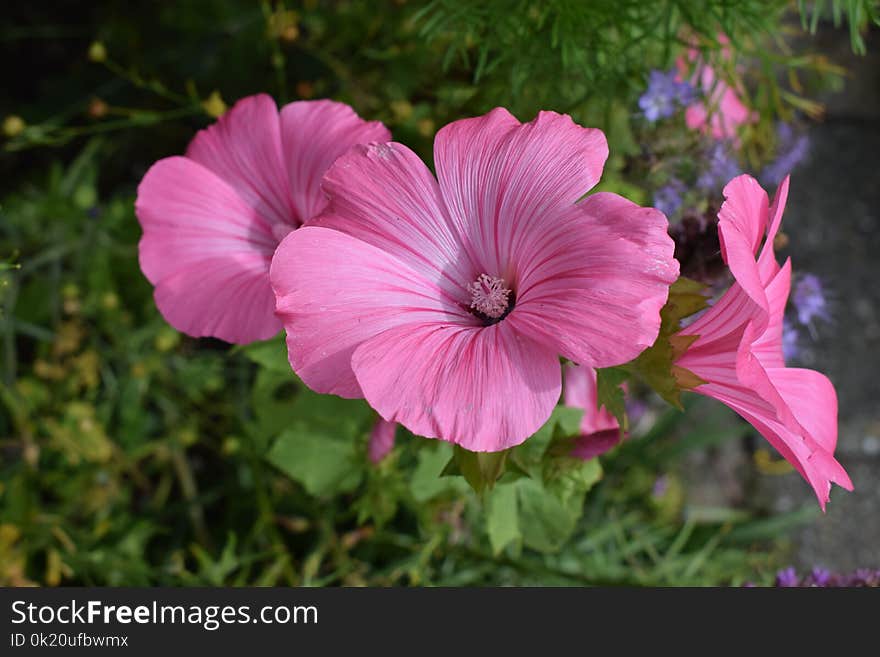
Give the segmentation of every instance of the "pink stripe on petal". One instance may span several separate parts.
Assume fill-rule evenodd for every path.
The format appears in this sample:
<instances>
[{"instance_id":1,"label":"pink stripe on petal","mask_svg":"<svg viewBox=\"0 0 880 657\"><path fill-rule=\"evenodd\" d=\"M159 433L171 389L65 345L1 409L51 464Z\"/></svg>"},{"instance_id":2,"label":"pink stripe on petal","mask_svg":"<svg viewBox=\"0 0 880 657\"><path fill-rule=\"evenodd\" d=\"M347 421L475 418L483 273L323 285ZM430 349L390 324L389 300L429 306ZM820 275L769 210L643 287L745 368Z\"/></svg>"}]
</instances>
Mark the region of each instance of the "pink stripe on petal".
<instances>
[{"instance_id":1,"label":"pink stripe on petal","mask_svg":"<svg viewBox=\"0 0 880 657\"><path fill-rule=\"evenodd\" d=\"M277 108L271 97L265 93L241 99L214 124L200 131L194 138L187 149L186 156L210 169L234 188L242 199L273 225L283 224L295 227L303 220L295 216L289 191L284 159L281 148L281 133Z\"/></svg>"},{"instance_id":2,"label":"pink stripe on petal","mask_svg":"<svg viewBox=\"0 0 880 657\"><path fill-rule=\"evenodd\" d=\"M678 263L672 257L674 245L668 234L666 216L652 208L643 208L614 194L599 192L561 214L520 253L520 277L516 284L516 306L508 319L523 332L555 348L564 356L578 363L596 367L606 367L628 362L655 341L660 327L660 310L667 300L669 286L678 276Z\"/></svg>"},{"instance_id":3,"label":"pink stripe on petal","mask_svg":"<svg viewBox=\"0 0 880 657\"><path fill-rule=\"evenodd\" d=\"M355 147L339 158L325 176L323 186L331 198L330 206L313 224L344 232L390 253L444 289L450 297L462 302L468 299L466 287L479 274L464 253L460 238L451 224L436 181L424 163L406 146L392 142Z\"/></svg>"},{"instance_id":4,"label":"pink stripe on petal","mask_svg":"<svg viewBox=\"0 0 880 657\"><path fill-rule=\"evenodd\" d=\"M405 324L433 321L467 325L475 323L475 318L463 309L445 300L437 285L391 254L345 233L318 226L305 226L292 233L279 245L272 262L270 277L277 299L276 311L286 330L289 360L294 370L312 390L351 398L363 396L351 368L351 355L359 344L390 328Z\"/></svg>"},{"instance_id":5,"label":"pink stripe on petal","mask_svg":"<svg viewBox=\"0 0 880 657\"><path fill-rule=\"evenodd\" d=\"M324 175L337 158L354 145L390 141L391 134L380 121L368 122L363 120L347 104L326 100L298 101L285 105L280 112L281 138L289 179L290 192L297 217L303 224L318 215L327 206L327 197L321 189L321 182Z\"/></svg>"},{"instance_id":6,"label":"pink stripe on petal","mask_svg":"<svg viewBox=\"0 0 880 657\"><path fill-rule=\"evenodd\" d=\"M434 323L410 324L393 328L365 342L355 351L352 364L367 401L387 420L398 422L417 434L452 442L472 451L499 451L522 443L546 422L560 395L561 382L559 362L554 352L516 333L506 321L489 327L472 328Z\"/></svg>"},{"instance_id":7,"label":"pink stripe on petal","mask_svg":"<svg viewBox=\"0 0 880 657\"><path fill-rule=\"evenodd\" d=\"M607 141L601 130L584 128L574 123L569 116L541 111L533 121L521 125L506 109L498 108L483 116L456 121L442 128L435 137L434 154L439 184L451 216L465 240L469 253L481 272L503 277L509 276L516 251L523 240L527 240L542 226L553 222L558 211L572 205L598 182L608 153Z\"/></svg>"}]
</instances>

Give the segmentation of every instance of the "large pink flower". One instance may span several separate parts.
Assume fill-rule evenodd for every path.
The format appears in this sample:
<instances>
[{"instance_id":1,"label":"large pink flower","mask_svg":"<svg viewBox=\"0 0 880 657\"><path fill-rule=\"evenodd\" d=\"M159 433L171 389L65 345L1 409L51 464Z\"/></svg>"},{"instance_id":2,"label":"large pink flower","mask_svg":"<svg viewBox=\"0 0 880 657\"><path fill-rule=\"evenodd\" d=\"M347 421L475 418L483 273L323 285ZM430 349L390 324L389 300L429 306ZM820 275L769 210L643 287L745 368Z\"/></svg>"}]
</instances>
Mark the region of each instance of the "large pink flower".
<instances>
[{"instance_id":1,"label":"large pink flower","mask_svg":"<svg viewBox=\"0 0 880 657\"><path fill-rule=\"evenodd\" d=\"M434 146L437 180L414 153L399 143L356 147L340 158L325 176L324 187L332 202L315 223L289 235L279 247L270 270L279 315L285 327L291 366L313 390L347 397L364 397L387 421L396 421L418 435L444 439L476 451L496 451L521 443L548 419L562 389L558 355L592 366L608 366L629 361L654 341L659 331L659 314L678 269L664 216L658 210L642 208L614 194L602 193L577 202L599 179L608 150L603 132L578 126L567 116L545 111L526 125L501 108L481 117L454 122L438 132Z\"/></svg>"},{"instance_id":2,"label":"large pink flower","mask_svg":"<svg viewBox=\"0 0 880 657\"><path fill-rule=\"evenodd\" d=\"M693 323L682 330L681 334L700 336L675 363L693 372L708 383L696 387L695 392L720 400L752 424L811 484L824 510L833 482L852 491L852 484L847 474L833 456L837 440L837 397L831 382L820 373L810 370L785 367L782 352L782 329L783 315L790 288L791 266L790 259L780 268L774 253L773 242L779 228L788 190L788 177L780 184L771 207L766 193L752 177L744 175L731 180L724 189L725 201L720 211L718 228L723 256L736 280L720 300Z\"/></svg>"},{"instance_id":3,"label":"large pink flower","mask_svg":"<svg viewBox=\"0 0 880 657\"><path fill-rule=\"evenodd\" d=\"M615 417L605 408L598 408L597 372L588 366L567 364L564 368L564 387L563 399L566 406L582 409L584 411L580 428L580 436L576 439L571 455L584 460L589 460L606 452L618 444L621 438L619 424Z\"/></svg>"},{"instance_id":4,"label":"large pink flower","mask_svg":"<svg viewBox=\"0 0 880 657\"><path fill-rule=\"evenodd\" d=\"M688 51L687 60L679 58L677 62L679 72L683 79L690 77L692 85L702 91L702 97L688 106L685 112L686 125L691 129L709 133L716 139L738 140L737 129L745 123L754 123L757 119L757 114L746 107L735 90L726 82L718 78L714 68L703 60L695 48ZM719 40L724 46L721 52L724 59L730 58L729 41L724 35L719 35Z\"/></svg>"},{"instance_id":5,"label":"large pink flower","mask_svg":"<svg viewBox=\"0 0 880 657\"><path fill-rule=\"evenodd\" d=\"M262 94L242 99L213 125L199 132L190 144L185 157L170 157L154 163L140 184L135 209L144 232L138 250L143 273L155 287L155 300L162 315L177 329L193 336L211 336L239 344L272 337L282 326L274 314L275 300L268 279L269 265L276 246L284 236L323 210L327 200L320 188L321 178L333 161L354 144L390 140L390 134L381 123L362 121L348 105L327 100L294 102L283 107L280 113L271 97Z\"/></svg>"}]
</instances>

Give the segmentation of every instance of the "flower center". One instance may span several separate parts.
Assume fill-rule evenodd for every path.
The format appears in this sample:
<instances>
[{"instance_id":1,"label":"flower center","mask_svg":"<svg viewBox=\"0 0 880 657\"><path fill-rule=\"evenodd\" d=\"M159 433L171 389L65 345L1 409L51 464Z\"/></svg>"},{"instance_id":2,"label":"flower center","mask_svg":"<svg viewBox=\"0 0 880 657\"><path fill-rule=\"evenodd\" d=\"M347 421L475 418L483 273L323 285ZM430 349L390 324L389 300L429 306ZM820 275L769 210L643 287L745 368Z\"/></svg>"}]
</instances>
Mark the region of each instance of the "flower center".
<instances>
[{"instance_id":1,"label":"flower center","mask_svg":"<svg viewBox=\"0 0 880 657\"><path fill-rule=\"evenodd\" d=\"M470 308L487 323L492 324L502 319L509 313L513 306L514 300L511 296L512 292L507 286L503 279L485 274L481 274L476 280L467 286L471 296Z\"/></svg>"},{"instance_id":2,"label":"flower center","mask_svg":"<svg viewBox=\"0 0 880 657\"><path fill-rule=\"evenodd\" d=\"M272 233L275 240L279 243L291 232L297 227L286 223L276 223L272 225Z\"/></svg>"}]
</instances>

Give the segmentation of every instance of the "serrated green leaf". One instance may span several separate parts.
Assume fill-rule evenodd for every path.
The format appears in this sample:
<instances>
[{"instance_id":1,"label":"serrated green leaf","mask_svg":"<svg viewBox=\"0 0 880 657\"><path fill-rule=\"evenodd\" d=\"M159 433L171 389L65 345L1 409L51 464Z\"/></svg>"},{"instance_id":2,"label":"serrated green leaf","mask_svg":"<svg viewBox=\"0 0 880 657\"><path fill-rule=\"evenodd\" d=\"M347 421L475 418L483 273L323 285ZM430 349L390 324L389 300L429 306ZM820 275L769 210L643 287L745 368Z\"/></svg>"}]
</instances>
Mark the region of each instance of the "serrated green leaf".
<instances>
[{"instance_id":1,"label":"serrated green leaf","mask_svg":"<svg viewBox=\"0 0 880 657\"><path fill-rule=\"evenodd\" d=\"M669 296L667 302L661 311L661 328L657 339L653 345L642 353L626 367L648 385L666 401L678 409L683 410L680 398L681 390L690 389L705 382L690 371L674 365L675 361L698 336L676 335L680 328L681 320L705 308L707 304L707 298L704 293L704 286L700 283L681 276L670 288Z\"/></svg>"},{"instance_id":2,"label":"serrated green leaf","mask_svg":"<svg viewBox=\"0 0 880 657\"><path fill-rule=\"evenodd\" d=\"M585 495L601 478L602 470L597 458L585 461L565 456L550 459L546 465L543 481L532 479L521 479L516 482L519 506L519 525L524 544L533 549L545 552L556 552L570 536L582 514Z\"/></svg>"},{"instance_id":3,"label":"serrated green leaf","mask_svg":"<svg viewBox=\"0 0 880 657\"><path fill-rule=\"evenodd\" d=\"M597 369L597 392L598 408L604 406L617 420L623 434L628 430L628 420L625 407L625 394L621 386L629 376L627 370L621 367Z\"/></svg>"}]
</instances>

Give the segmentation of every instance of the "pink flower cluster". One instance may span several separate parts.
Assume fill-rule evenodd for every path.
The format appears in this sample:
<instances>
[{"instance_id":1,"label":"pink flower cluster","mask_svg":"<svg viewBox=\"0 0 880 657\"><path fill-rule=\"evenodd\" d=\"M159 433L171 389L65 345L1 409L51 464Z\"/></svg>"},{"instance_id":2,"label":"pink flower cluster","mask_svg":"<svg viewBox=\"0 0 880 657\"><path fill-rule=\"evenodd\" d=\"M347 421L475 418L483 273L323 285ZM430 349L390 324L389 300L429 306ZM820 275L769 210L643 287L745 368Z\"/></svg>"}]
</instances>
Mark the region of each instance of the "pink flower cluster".
<instances>
[{"instance_id":1,"label":"pink flower cluster","mask_svg":"<svg viewBox=\"0 0 880 657\"><path fill-rule=\"evenodd\" d=\"M579 365L565 365L565 403L585 408L584 437L601 436L602 446L587 442L576 455L588 458L618 442L617 421L597 406L595 369L628 363L658 339L660 315L678 271L665 215L608 192L584 196L599 180L609 151L603 132L576 125L569 116L545 111L525 125L501 107L479 117L452 122L437 133L434 145L435 176L413 151L394 141L381 123L363 121L348 106L330 101L294 102L279 110L267 95L244 98L214 125L198 133L184 156L160 160L147 172L139 188L136 209L143 231L139 252L142 270L155 288L156 303L167 321L185 333L240 343L269 338L284 327L292 370L314 391L365 400L382 416L371 437L370 459L378 463L393 446L397 422L418 435L450 441L473 451L499 451L522 443L547 421L563 390L561 357ZM739 284L687 331L701 335L678 363L709 382L696 391L721 399L751 421L812 483L824 505L830 483L850 484L833 457L837 411L833 388L820 374L785 369L775 351L790 268L779 268L772 256L772 237L778 227L779 203L761 257L753 261L768 214L756 183L736 179L722 213L724 254Z\"/></svg>"}]
</instances>

